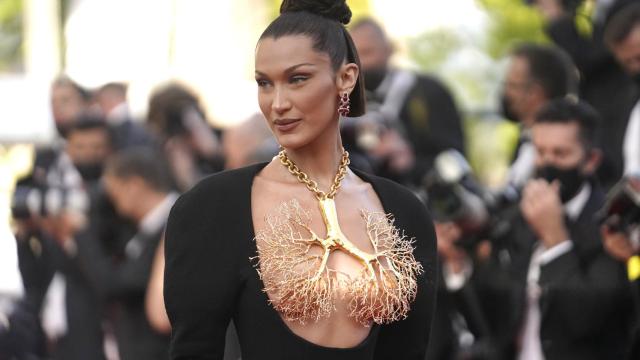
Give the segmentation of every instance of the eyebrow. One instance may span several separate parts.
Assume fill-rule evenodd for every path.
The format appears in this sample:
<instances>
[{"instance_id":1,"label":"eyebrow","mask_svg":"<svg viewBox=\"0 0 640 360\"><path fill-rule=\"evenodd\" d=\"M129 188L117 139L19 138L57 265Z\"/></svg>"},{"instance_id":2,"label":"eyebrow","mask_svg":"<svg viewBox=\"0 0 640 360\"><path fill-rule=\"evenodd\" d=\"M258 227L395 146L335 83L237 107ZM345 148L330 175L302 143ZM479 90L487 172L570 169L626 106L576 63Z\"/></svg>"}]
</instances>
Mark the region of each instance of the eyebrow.
<instances>
[{"instance_id":1,"label":"eyebrow","mask_svg":"<svg viewBox=\"0 0 640 360\"><path fill-rule=\"evenodd\" d=\"M300 67L305 66L316 66L315 64L309 63L303 63L295 65L289 67L284 70L285 73L289 73L295 70ZM265 74L257 70L255 72L257 75L264 76Z\"/></svg>"}]
</instances>

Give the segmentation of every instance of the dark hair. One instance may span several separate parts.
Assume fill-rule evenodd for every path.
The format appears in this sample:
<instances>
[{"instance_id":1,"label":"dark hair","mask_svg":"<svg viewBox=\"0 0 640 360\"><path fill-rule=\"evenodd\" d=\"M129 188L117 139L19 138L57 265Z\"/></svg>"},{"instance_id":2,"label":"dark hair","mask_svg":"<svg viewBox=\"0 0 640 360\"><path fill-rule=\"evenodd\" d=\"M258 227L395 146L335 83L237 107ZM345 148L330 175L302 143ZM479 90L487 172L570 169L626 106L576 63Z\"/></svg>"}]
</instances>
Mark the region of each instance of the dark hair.
<instances>
[{"instance_id":1,"label":"dark hair","mask_svg":"<svg viewBox=\"0 0 640 360\"><path fill-rule=\"evenodd\" d=\"M77 94L84 102L88 102L91 98L92 95L90 91L81 86L70 78L64 75L61 75L54 80L51 87L62 87L67 86L73 89Z\"/></svg>"},{"instance_id":2,"label":"dark hair","mask_svg":"<svg viewBox=\"0 0 640 360\"><path fill-rule=\"evenodd\" d=\"M512 56L522 57L527 61L531 78L542 87L544 92L548 99L552 99L562 97L570 93L575 93L577 85L577 76L576 69L571 60L562 50L554 47L527 43L519 46L512 52Z\"/></svg>"},{"instance_id":3,"label":"dark hair","mask_svg":"<svg viewBox=\"0 0 640 360\"><path fill-rule=\"evenodd\" d=\"M553 100L544 105L538 112L536 116L535 124L548 123L557 123L562 124L577 123L579 130L579 139L587 151L598 147L599 139L600 116L596 110L586 102L578 100L574 98L568 97Z\"/></svg>"},{"instance_id":4,"label":"dark hair","mask_svg":"<svg viewBox=\"0 0 640 360\"><path fill-rule=\"evenodd\" d=\"M107 161L104 172L117 178L124 179L128 179L132 177L139 177L154 190L162 192L170 191L171 187L171 180L168 169L165 162L160 158L150 149L142 147L131 148L115 154Z\"/></svg>"},{"instance_id":5,"label":"dark hair","mask_svg":"<svg viewBox=\"0 0 640 360\"><path fill-rule=\"evenodd\" d=\"M67 139L74 133L94 130L102 130L106 134L109 144L112 145L113 135L110 128L103 117L98 115L87 113L82 113L71 123L67 131Z\"/></svg>"},{"instance_id":6,"label":"dark hair","mask_svg":"<svg viewBox=\"0 0 640 360\"><path fill-rule=\"evenodd\" d=\"M612 9L609 17L606 22L604 37L605 43L609 46L613 46L617 45L626 39L633 30L635 26L640 25L640 3L636 2L626 2L622 1L618 8Z\"/></svg>"},{"instance_id":7,"label":"dark hair","mask_svg":"<svg viewBox=\"0 0 640 360\"><path fill-rule=\"evenodd\" d=\"M183 120L186 110L191 109L195 109L205 120L206 118L204 111L200 105L197 97L186 87L178 83L170 83L165 86L156 90L149 99L147 118L148 125L162 137L167 138L176 135L180 135L187 132Z\"/></svg>"},{"instance_id":8,"label":"dark hair","mask_svg":"<svg viewBox=\"0 0 640 360\"><path fill-rule=\"evenodd\" d=\"M269 37L277 39L289 35L303 35L309 37L312 41L314 50L325 53L329 56L333 68L336 72L344 62L355 63L360 69L360 61L353 41L344 26L350 22L351 12L345 0L283 0L280 10L280 16L273 21L260 36L260 40ZM350 96L350 116L359 116L364 114L365 108L365 99L362 75L360 72L355 87Z\"/></svg>"}]
</instances>

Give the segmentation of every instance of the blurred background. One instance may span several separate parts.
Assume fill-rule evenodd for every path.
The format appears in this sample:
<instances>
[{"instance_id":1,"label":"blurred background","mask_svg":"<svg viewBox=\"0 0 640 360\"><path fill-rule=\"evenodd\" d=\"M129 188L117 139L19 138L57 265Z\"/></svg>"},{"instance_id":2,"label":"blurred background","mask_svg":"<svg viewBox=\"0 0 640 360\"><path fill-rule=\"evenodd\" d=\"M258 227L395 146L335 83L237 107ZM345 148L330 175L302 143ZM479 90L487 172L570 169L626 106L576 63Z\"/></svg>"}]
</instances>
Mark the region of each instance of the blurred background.
<instances>
[{"instance_id":1,"label":"blurred background","mask_svg":"<svg viewBox=\"0 0 640 360\"><path fill-rule=\"evenodd\" d=\"M171 204L179 194L210 173L269 160L278 149L259 110L254 75L254 50L261 32L277 16L281 0L0 0L0 335L5 305L22 318L24 345L54 359L78 359L98 348L97 359L144 359L134 341L162 354L170 329L162 300L162 230ZM505 237L526 183L535 172L531 128L541 107L557 98L575 105L579 96L600 111L604 122L601 145L605 159L596 176L603 190L625 195L626 187L613 185L626 173L640 170L640 130L640 107L632 114L638 95L640 66L619 67L610 49L626 46L626 29L606 47L602 34L611 8L633 0L349 0L354 28L349 27L359 52L370 40L391 57L364 69L371 76L384 64L384 79L412 79L399 108L390 111L386 99L377 99L391 80L368 89L370 115L343 119L343 139L352 155L352 164L407 185L431 207L437 226L441 267L459 265L464 251L461 285L438 290L451 295L468 282L483 287L482 266L488 262L505 271L502 243L486 238ZM439 314L455 314L443 321L452 337L433 340L432 359L495 359L493 340L506 333L491 296L481 292L477 310L460 324L460 309L439 309ZM640 214L640 202L640 184L623 210L615 214L630 224L623 232L639 237ZM230 327L227 359L238 358L237 343ZM87 326L80 317L94 326L95 336L75 333L74 325ZM60 310L65 301L76 301L77 317ZM593 217L588 226L597 237L600 224ZM640 239L621 262L640 252ZM139 340L121 329L150 335ZM625 278L617 273L595 285ZM473 321L486 316L491 320L476 328ZM453 251L445 245L449 235L457 243ZM85 354L72 347L80 342L87 344ZM0 337L0 358L9 345ZM604 254L599 238L594 253ZM158 221L147 220L153 207ZM471 230L465 227L477 220L482 223ZM2 259L3 254L19 254L18 258ZM594 322L594 328L616 334ZM33 308L13 311L24 303ZM480 270L466 273L467 265ZM635 49L640 60L640 39ZM615 303L611 308L628 309ZM636 266L640 278L640 257Z\"/></svg>"}]
</instances>

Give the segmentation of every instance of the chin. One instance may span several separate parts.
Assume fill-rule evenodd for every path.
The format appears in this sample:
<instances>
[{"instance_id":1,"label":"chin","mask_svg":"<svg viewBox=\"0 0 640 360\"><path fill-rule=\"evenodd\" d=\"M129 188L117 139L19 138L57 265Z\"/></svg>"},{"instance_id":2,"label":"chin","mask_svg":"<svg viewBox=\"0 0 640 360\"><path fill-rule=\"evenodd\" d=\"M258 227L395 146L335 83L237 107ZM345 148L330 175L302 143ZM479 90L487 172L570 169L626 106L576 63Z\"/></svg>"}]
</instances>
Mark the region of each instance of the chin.
<instances>
[{"instance_id":1,"label":"chin","mask_svg":"<svg viewBox=\"0 0 640 360\"><path fill-rule=\"evenodd\" d=\"M276 136L276 140L280 146L286 149L294 150L305 147L307 145L311 142L308 136L304 136L303 134L283 134Z\"/></svg>"}]
</instances>

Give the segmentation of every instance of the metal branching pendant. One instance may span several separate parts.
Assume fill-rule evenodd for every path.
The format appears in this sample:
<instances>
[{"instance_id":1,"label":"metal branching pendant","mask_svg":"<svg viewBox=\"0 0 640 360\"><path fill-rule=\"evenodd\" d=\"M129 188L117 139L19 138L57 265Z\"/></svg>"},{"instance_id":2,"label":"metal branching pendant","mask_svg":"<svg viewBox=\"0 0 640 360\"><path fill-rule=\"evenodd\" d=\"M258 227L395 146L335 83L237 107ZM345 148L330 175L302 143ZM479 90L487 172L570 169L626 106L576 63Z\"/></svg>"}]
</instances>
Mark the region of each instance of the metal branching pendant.
<instances>
[{"instance_id":1,"label":"metal branching pendant","mask_svg":"<svg viewBox=\"0 0 640 360\"><path fill-rule=\"evenodd\" d=\"M311 218L295 199L280 206L277 214L267 217L265 229L256 235L259 253L258 271L265 285L265 291L276 295L272 305L288 320L301 322L314 321L330 316L334 309L334 303L337 296L348 296L350 316L365 326L372 321L379 324L389 323L405 317L416 294L417 288L416 276L423 271L421 265L415 260L411 241L394 226L392 216L381 213L362 211L369 239L375 250L374 254L363 252L350 242L340 229L333 199L320 200L321 211L327 230L327 236L321 239L309 226ZM327 262L332 251L343 251L360 261L363 267L358 277L352 277L328 267ZM321 247L321 255L309 253L313 246Z\"/></svg>"},{"instance_id":2,"label":"metal branching pendant","mask_svg":"<svg viewBox=\"0 0 640 360\"><path fill-rule=\"evenodd\" d=\"M287 320L305 323L327 317L334 311L336 298L344 296L348 301L350 316L366 327L371 323L385 324L405 318L417 293L417 277L423 270L413 255L412 241L393 225L393 217L384 213L361 211L369 240L374 250L372 254L360 250L344 235L339 227L337 213L333 197L317 195L327 233L326 237L321 238L310 228L311 218L295 199L282 204L273 215L266 216L266 227L256 235L258 250L257 269L265 286L264 291L273 295L271 303ZM362 269L357 276L351 276L327 266L328 259L333 251L342 251L356 259L362 264ZM312 251L312 247L318 247L320 251Z\"/></svg>"}]
</instances>

